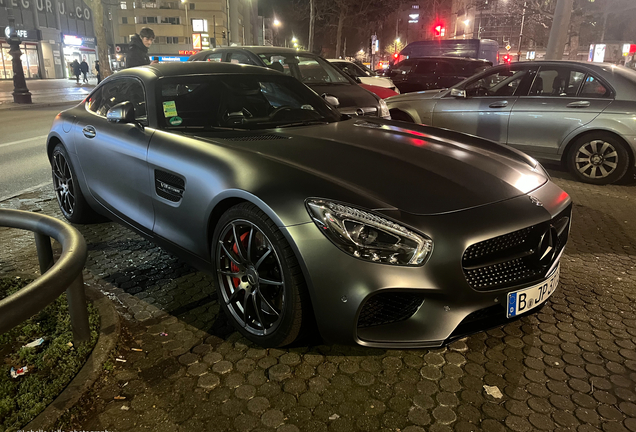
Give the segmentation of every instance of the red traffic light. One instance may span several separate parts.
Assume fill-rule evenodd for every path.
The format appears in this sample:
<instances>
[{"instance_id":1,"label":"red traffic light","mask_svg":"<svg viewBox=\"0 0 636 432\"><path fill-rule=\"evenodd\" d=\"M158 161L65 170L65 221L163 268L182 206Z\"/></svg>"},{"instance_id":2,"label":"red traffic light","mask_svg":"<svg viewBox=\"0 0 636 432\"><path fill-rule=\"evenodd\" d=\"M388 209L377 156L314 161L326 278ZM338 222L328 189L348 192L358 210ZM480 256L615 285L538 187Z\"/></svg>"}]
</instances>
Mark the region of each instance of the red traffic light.
<instances>
[{"instance_id":1,"label":"red traffic light","mask_svg":"<svg viewBox=\"0 0 636 432\"><path fill-rule=\"evenodd\" d=\"M440 24L439 24L434 27L434 33L435 37L441 37L445 36L445 29L444 25Z\"/></svg>"},{"instance_id":2,"label":"red traffic light","mask_svg":"<svg viewBox=\"0 0 636 432\"><path fill-rule=\"evenodd\" d=\"M398 59L399 55L398 53L394 53L393 57L395 58L393 59Z\"/></svg>"},{"instance_id":3,"label":"red traffic light","mask_svg":"<svg viewBox=\"0 0 636 432\"><path fill-rule=\"evenodd\" d=\"M509 54L505 54L503 57L503 62L507 64L510 64L512 59L510 55Z\"/></svg>"}]
</instances>

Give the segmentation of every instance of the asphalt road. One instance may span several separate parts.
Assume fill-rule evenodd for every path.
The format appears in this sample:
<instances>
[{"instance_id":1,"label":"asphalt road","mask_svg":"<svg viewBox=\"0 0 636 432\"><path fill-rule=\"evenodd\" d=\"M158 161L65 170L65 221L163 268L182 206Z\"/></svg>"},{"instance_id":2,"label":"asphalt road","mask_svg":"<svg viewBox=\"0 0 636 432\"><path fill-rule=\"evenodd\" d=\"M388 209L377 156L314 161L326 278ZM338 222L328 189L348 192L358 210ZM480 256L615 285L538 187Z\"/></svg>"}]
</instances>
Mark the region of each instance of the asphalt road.
<instances>
[{"instance_id":1,"label":"asphalt road","mask_svg":"<svg viewBox=\"0 0 636 432\"><path fill-rule=\"evenodd\" d=\"M6 110L0 111L0 201L12 196L19 192L51 181L50 167L46 156L45 149L46 136L56 115L66 107L54 107L52 108L36 108L25 110Z\"/></svg>"}]
</instances>

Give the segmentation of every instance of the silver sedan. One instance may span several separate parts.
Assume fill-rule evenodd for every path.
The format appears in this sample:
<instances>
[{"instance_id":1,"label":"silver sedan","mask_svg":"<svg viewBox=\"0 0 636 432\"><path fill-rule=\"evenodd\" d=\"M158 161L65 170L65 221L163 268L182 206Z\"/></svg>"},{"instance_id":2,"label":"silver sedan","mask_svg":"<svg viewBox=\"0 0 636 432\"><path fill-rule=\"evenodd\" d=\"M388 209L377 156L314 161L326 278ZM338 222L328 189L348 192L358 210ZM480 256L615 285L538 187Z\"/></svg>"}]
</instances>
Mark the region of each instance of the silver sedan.
<instances>
[{"instance_id":1,"label":"silver sedan","mask_svg":"<svg viewBox=\"0 0 636 432\"><path fill-rule=\"evenodd\" d=\"M636 159L636 71L622 66L569 61L542 61L538 62L523 62L493 67L448 89L405 94L386 99L393 119L425 124L473 134L515 147L539 159L562 162L578 180L595 184L608 184L621 180L634 166Z\"/></svg>"}]
</instances>

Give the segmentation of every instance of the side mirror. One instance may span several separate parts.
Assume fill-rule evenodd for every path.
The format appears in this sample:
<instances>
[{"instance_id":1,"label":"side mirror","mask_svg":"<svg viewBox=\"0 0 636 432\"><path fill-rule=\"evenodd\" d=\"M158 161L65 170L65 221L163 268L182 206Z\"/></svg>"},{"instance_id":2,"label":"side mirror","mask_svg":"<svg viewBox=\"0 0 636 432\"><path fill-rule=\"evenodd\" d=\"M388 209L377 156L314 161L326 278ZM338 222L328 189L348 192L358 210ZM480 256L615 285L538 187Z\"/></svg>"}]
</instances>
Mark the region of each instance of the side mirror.
<instances>
[{"instance_id":1,"label":"side mirror","mask_svg":"<svg viewBox=\"0 0 636 432\"><path fill-rule=\"evenodd\" d=\"M329 95L325 93L322 96L325 101L334 107L337 108L340 104L339 100L335 96Z\"/></svg>"},{"instance_id":2,"label":"side mirror","mask_svg":"<svg viewBox=\"0 0 636 432\"><path fill-rule=\"evenodd\" d=\"M450 94L451 97L461 98L465 98L467 97L466 92L465 90L455 89L457 88L452 88Z\"/></svg>"},{"instance_id":3,"label":"side mirror","mask_svg":"<svg viewBox=\"0 0 636 432\"><path fill-rule=\"evenodd\" d=\"M136 123L135 116L134 107L132 103L127 101L118 104L109 109L106 117L109 122L120 123Z\"/></svg>"}]
</instances>

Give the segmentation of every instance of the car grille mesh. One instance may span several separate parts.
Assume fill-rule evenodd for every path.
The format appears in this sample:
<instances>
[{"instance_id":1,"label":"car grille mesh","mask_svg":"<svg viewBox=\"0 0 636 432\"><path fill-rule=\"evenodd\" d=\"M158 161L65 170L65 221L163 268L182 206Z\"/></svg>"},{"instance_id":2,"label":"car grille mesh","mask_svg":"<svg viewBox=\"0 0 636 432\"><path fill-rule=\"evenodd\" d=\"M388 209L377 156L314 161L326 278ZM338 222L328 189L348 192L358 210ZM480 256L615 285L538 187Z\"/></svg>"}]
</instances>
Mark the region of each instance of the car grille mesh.
<instances>
[{"instance_id":1,"label":"car grille mesh","mask_svg":"<svg viewBox=\"0 0 636 432\"><path fill-rule=\"evenodd\" d=\"M407 293L380 293L372 296L365 302L358 319L358 328L375 326L403 321L415 314L423 302L423 298L418 295Z\"/></svg>"},{"instance_id":2,"label":"car grille mesh","mask_svg":"<svg viewBox=\"0 0 636 432\"><path fill-rule=\"evenodd\" d=\"M481 291L486 291L511 287L540 280L545 276L552 262L547 262L540 263L538 257L538 248L541 237L551 226L556 228L557 234L554 258L556 258L567 241L570 221L571 205L548 222L539 224L471 245L466 249L462 261L464 273L467 281L472 288Z\"/></svg>"}]
</instances>

